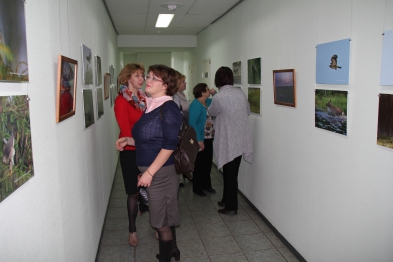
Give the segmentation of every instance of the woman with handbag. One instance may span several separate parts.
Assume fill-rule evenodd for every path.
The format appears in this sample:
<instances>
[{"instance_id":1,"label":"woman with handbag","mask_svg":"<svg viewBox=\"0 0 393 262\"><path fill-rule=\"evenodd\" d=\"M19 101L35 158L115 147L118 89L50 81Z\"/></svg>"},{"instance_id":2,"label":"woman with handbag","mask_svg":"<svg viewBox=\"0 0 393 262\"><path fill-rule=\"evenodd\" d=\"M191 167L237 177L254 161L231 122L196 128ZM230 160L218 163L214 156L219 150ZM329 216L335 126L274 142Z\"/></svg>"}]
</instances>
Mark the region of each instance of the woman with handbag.
<instances>
[{"instance_id":1,"label":"woman with handbag","mask_svg":"<svg viewBox=\"0 0 393 262\"><path fill-rule=\"evenodd\" d=\"M134 63L132 64L128 64L120 71L118 78L120 85L120 90L115 102L114 110L116 119L120 130L119 138L128 137L132 137L131 132L135 124L141 117L146 106L146 97L143 91L140 90L144 82L144 74L145 70L143 65ZM136 163L136 151L135 146L126 146L119 154L125 188L127 195L127 205L129 224L129 232L128 241L131 246L136 246L138 242L135 223L138 212L137 178L140 173Z\"/></svg>"},{"instance_id":2,"label":"woman with handbag","mask_svg":"<svg viewBox=\"0 0 393 262\"><path fill-rule=\"evenodd\" d=\"M250 106L245 94L240 88L233 87L234 78L232 70L227 67L220 67L215 74L215 84L219 91L213 98L211 104L208 109L209 114L216 117L215 122L214 157L216 161L218 169L223 168L224 188L223 199L217 204L223 208L217 211L222 214L228 214L233 211L237 215L238 203L237 195L238 187L238 182L237 178L242 155L247 162L251 163L253 151L250 128L248 118L250 114Z\"/></svg>"},{"instance_id":3,"label":"woman with handbag","mask_svg":"<svg viewBox=\"0 0 393 262\"><path fill-rule=\"evenodd\" d=\"M127 137L116 140L116 147L120 150L127 145L135 145L138 150L136 159L138 167L142 174L137 185L147 187L149 203L150 222L152 227L158 231L159 237L159 253L156 257L161 261L170 261L173 256L176 260L180 260L180 252L176 243L176 239L175 226L180 225L180 218L177 197L179 182L175 169L173 154L178 142L178 135L182 122L181 114L178 107L171 97L176 91L177 86L175 72L173 69L163 65L152 65L149 68L146 78L146 91L150 96L147 100L148 106L139 121L135 124L132 132L133 138ZM165 102L165 106L161 109Z\"/></svg>"},{"instance_id":4,"label":"woman with handbag","mask_svg":"<svg viewBox=\"0 0 393 262\"><path fill-rule=\"evenodd\" d=\"M193 175L193 192L199 196L205 197L207 195L202 191L204 190L211 193L217 192L212 188L210 175L213 155L213 140L215 131L214 130L214 117L210 116L207 110L211 103L212 99L210 98L211 92L216 92L210 90L206 83L199 83L194 87L193 92L195 98L192 102L189 108L189 125L194 128L200 148L195 163Z\"/></svg>"}]
</instances>

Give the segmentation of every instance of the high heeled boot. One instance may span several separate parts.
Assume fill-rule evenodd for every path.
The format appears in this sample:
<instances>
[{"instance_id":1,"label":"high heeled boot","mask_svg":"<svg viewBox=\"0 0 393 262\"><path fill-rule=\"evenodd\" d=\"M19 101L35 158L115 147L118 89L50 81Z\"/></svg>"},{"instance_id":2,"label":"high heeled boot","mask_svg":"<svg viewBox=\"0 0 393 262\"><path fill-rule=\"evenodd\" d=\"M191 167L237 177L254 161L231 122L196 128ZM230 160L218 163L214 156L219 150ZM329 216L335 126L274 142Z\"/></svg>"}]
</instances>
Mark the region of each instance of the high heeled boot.
<instances>
[{"instance_id":1,"label":"high heeled boot","mask_svg":"<svg viewBox=\"0 0 393 262\"><path fill-rule=\"evenodd\" d=\"M176 233L175 226L172 226L170 227L172 232L173 238L173 246L172 257L176 258L175 259L175 261L179 261L180 259L180 250L178 248L176 238Z\"/></svg>"},{"instance_id":2,"label":"high heeled boot","mask_svg":"<svg viewBox=\"0 0 393 262\"><path fill-rule=\"evenodd\" d=\"M159 260L159 262L170 262L172 257L173 245L173 240L166 241L160 240L159 241L159 248L160 254L156 256Z\"/></svg>"}]
</instances>

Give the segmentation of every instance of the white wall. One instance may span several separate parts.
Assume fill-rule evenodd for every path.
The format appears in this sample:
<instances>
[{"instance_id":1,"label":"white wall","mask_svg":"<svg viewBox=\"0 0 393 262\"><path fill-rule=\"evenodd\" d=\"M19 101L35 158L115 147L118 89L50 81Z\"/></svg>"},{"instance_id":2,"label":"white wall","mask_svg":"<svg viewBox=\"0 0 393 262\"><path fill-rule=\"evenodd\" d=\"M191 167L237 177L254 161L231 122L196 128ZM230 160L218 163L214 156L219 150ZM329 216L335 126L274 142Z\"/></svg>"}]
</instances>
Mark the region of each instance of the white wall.
<instances>
[{"instance_id":1,"label":"white wall","mask_svg":"<svg viewBox=\"0 0 393 262\"><path fill-rule=\"evenodd\" d=\"M242 89L247 95L247 59L262 57L262 80L261 89L261 116L250 115L254 147L254 163L250 165L243 161L239 178L239 188L307 261L391 261L393 256L393 189L393 150L376 145L379 92L393 94L393 87L379 87L383 31L393 29L393 0L366 0L362 1L340 0L277 0L247 0L240 4L224 17L198 35L198 46L196 52L197 71L201 72L202 60L212 58L212 76L220 66L232 67L232 63L240 60L242 64ZM316 44L351 38L351 55L350 86L315 85ZM340 135L314 127L314 90L316 89L348 90L348 136ZM297 81L297 108L274 105L273 96L272 70L295 68Z\"/></svg>"},{"instance_id":2,"label":"white wall","mask_svg":"<svg viewBox=\"0 0 393 262\"><path fill-rule=\"evenodd\" d=\"M114 144L118 134L118 129L109 100L104 100L104 115L89 128L84 129L82 88L94 89L94 107L96 99L95 91L98 86L94 85L86 86L82 84L81 44L88 46L94 55L101 56L103 72L107 72L110 64L120 68L117 38L101 0L41 0L39 1L26 1L25 7L29 71L30 82L26 85L28 94L31 99L30 104L31 128L35 176L0 203L0 231L1 261L94 261L97 249L118 157ZM60 54L79 61L76 104L76 115L59 123L55 121L56 103L57 60ZM19 91L18 84L10 84L0 83L0 94L10 95L6 90L7 86L15 85L15 95Z\"/></svg>"}]
</instances>

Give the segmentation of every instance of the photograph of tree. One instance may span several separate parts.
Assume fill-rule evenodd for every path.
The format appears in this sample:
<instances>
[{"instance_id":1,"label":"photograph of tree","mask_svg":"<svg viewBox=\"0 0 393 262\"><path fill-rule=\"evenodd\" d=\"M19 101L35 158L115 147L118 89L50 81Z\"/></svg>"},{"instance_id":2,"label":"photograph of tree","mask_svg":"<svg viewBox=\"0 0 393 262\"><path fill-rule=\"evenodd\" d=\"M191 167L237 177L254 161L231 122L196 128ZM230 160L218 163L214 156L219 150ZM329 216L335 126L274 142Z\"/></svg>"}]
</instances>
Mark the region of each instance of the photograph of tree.
<instances>
[{"instance_id":1,"label":"photograph of tree","mask_svg":"<svg viewBox=\"0 0 393 262\"><path fill-rule=\"evenodd\" d=\"M85 126L86 128L93 124L94 124L94 114L93 101L92 90L90 89L84 89L83 92L83 98L84 114L84 118Z\"/></svg>"},{"instance_id":2,"label":"photograph of tree","mask_svg":"<svg viewBox=\"0 0 393 262\"><path fill-rule=\"evenodd\" d=\"M344 135L347 135L347 91L320 90L315 90L315 127L316 127Z\"/></svg>"},{"instance_id":3,"label":"photograph of tree","mask_svg":"<svg viewBox=\"0 0 393 262\"><path fill-rule=\"evenodd\" d=\"M25 82L29 81L27 52L26 35L24 1L6 0L2 0L0 3L0 81L19 82Z\"/></svg>"},{"instance_id":4,"label":"photograph of tree","mask_svg":"<svg viewBox=\"0 0 393 262\"><path fill-rule=\"evenodd\" d=\"M234 62L233 65L234 82L235 83L241 83L241 61L236 61L238 62Z\"/></svg>"},{"instance_id":5,"label":"photograph of tree","mask_svg":"<svg viewBox=\"0 0 393 262\"><path fill-rule=\"evenodd\" d=\"M260 88L255 88L249 87L248 90L248 101L250 105L251 112L256 114L260 114L260 100L261 102L260 95Z\"/></svg>"},{"instance_id":6,"label":"photograph of tree","mask_svg":"<svg viewBox=\"0 0 393 262\"><path fill-rule=\"evenodd\" d=\"M378 125L377 144L386 147L393 148L393 94L379 94L379 106L378 121Z\"/></svg>"},{"instance_id":7,"label":"photograph of tree","mask_svg":"<svg viewBox=\"0 0 393 262\"><path fill-rule=\"evenodd\" d=\"M252 59L248 60L248 84L261 84L261 58L254 58L256 59Z\"/></svg>"},{"instance_id":8,"label":"photograph of tree","mask_svg":"<svg viewBox=\"0 0 393 262\"><path fill-rule=\"evenodd\" d=\"M82 44L82 51L83 75L83 83L87 85L89 84L93 84L93 61L91 49L86 46Z\"/></svg>"},{"instance_id":9,"label":"photograph of tree","mask_svg":"<svg viewBox=\"0 0 393 262\"><path fill-rule=\"evenodd\" d=\"M31 136L29 106L27 96L0 96L0 135L3 142L0 169L0 202L10 195L27 181L34 176Z\"/></svg>"}]
</instances>

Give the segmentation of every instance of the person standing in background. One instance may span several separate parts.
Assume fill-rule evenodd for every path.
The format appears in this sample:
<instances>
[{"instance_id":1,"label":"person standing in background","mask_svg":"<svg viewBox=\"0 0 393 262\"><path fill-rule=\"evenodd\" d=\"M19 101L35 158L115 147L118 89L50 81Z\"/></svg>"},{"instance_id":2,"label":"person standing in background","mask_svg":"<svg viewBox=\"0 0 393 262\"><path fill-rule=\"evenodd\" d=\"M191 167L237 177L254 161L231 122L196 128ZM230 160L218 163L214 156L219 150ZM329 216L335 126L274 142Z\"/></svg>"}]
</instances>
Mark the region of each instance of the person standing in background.
<instances>
[{"instance_id":1,"label":"person standing in background","mask_svg":"<svg viewBox=\"0 0 393 262\"><path fill-rule=\"evenodd\" d=\"M211 104L208 109L209 114L216 117L215 122L214 157L216 161L218 169L223 168L224 190L222 200L217 204L223 208L217 211L222 214L228 214L233 211L237 215L238 203L237 193L238 189L238 173L242 155L247 162L252 163L252 156L253 152L251 134L248 117L250 114L250 106L246 96L241 89L233 87L234 78L232 70L228 67L221 67L216 71L215 78L215 84L219 91L213 98Z\"/></svg>"}]
</instances>

